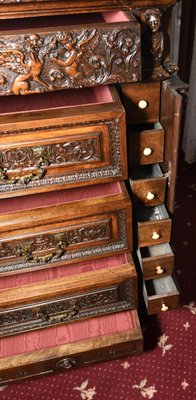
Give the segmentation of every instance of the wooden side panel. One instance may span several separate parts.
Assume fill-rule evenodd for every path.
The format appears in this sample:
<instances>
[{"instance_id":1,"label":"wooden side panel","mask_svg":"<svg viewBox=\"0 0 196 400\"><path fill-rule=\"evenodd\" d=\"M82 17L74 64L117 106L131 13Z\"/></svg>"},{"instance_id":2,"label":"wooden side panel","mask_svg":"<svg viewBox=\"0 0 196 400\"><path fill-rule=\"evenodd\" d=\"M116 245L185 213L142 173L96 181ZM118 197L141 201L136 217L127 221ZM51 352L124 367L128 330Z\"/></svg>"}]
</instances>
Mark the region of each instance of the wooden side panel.
<instances>
[{"instance_id":1,"label":"wooden side panel","mask_svg":"<svg viewBox=\"0 0 196 400\"><path fill-rule=\"evenodd\" d=\"M177 77L174 77L162 82L162 86L161 103L161 123L165 130L165 139L164 160L161 166L164 172L164 173L168 174L168 182L166 198L166 204L168 209L172 214L174 209L175 193L176 176L177 170L178 156L181 127L182 108L183 100L182 96L176 91L183 86L183 82Z\"/></svg>"}]
</instances>

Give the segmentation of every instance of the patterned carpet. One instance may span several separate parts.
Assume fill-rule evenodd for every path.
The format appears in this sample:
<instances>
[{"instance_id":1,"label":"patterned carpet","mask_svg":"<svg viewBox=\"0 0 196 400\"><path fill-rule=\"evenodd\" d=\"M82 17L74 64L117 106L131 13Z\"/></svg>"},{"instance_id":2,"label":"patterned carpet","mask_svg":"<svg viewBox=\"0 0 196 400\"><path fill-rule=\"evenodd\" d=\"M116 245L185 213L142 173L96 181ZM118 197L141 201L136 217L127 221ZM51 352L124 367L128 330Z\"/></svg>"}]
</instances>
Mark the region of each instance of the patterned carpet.
<instances>
[{"instance_id":1,"label":"patterned carpet","mask_svg":"<svg viewBox=\"0 0 196 400\"><path fill-rule=\"evenodd\" d=\"M196 201L196 165L189 165L183 162L183 156L181 156L177 182L176 204L174 218L174 227L172 235L172 245L176 252L175 265L175 271L181 290L181 306L176 310L150 317L144 317L142 323L144 338L144 352L141 356L130 357L96 365L65 373L13 385L9 387L0 388L0 399L5 400L81 400L139 400L143 398L157 400L196 400L195 379L196 373L195 369L196 339L196 303L194 299L196 284L196 269L194 265L196 258L196 211L195 207Z\"/></svg>"}]
</instances>

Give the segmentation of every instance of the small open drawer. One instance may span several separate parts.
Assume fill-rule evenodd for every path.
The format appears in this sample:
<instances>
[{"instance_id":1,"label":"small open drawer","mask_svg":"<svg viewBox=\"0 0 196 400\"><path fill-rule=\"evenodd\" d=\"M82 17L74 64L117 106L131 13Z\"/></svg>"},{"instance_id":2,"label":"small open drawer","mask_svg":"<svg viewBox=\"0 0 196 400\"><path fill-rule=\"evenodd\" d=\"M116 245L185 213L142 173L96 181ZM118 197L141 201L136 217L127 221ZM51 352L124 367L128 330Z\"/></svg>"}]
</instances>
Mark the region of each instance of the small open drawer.
<instances>
[{"instance_id":1,"label":"small open drawer","mask_svg":"<svg viewBox=\"0 0 196 400\"><path fill-rule=\"evenodd\" d=\"M29 378L52 374L52 372L60 372L87 365L93 363L104 361L128 355L134 355L142 352L143 346L143 340L137 312L135 310L117 313L105 316L92 318L89 320L76 322L71 324L49 328L46 330L35 331L0 339L0 375L1 379L0 386Z\"/></svg>"},{"instance_id":2,"label":"small open drawer","mask_svg":"<svg viewBox=\"0 0 196 400\"><path fill-rule=\"evenodd\" d=\"M142 207L134 209L137 224L138 234L138 247L144 247L154 245L162 243L166 243L170 241L171 229L171 220L164 205L159 206L151 207Z\"/></svg>"},{"instance_id":3,"label":"small open drawer","mask_svg":"<svg viewBox=\"0 0 196 400\"><path fill-rule=\"evenodd\" d=\"M25 18L21 24L21 19L1 21L0 32L1 51L0 72L1 80L0 95L23 95L73 88L90 87L110 83L137 82L141 77L140 30L140 25L132 14L121 11L113 12L70 15L41 18Z\"/></svg>"},{"instance_id":4,"label":"small open drawer","mask_svg":"<svg viewBox=\"0 0 196 400\"><path fill-rule=\"evenodd\" d=\"M26 273L19 275L2 277L0 281L0 337L14 335L16 334L71 322L92 317L130 309L137 308L137 277L134 264L131 255L122 254L117 256L73 264L67 268L63 266L54 268Z\"/></svg>"},{"instance_id":5,"label":"small open drawer","mask_svg":"<svg viewBox=\"0 0 196 400\"><path fill-rule=\"evenodd\" d=\"M133 206L151 206L163 204L165 199L166 182L166 178L164 177L159 164L150 164L152 165L140 166L131 168L129 174L129 180L132 192Z\"/></svg>"},{"instance_id":6,"label":"small open drawer","mask_svg":"<svg viewBox=\"0 0 196 400\"><path fill-rule=\"evenodd\" d=\"M137 252L140 263L142 268L143 276L144 280L154 279L159 278L165 276L171 275L173 271L174 261L174 256L173 252L169 243L167 243L158 245L139 248Z\"/></svg>"},{"instance_id":7,"label":"small open drawer","mask_svg":"<svg viewBox=\"0 0 196 400\"><path fill-rule=\"evenodd\" d=\"M164 130L159 122L153 123L155 124L150 123L139 126L133 125L128 126L128 160L130 166L151 164L163 161L164 147Z\"/></svg>"},{"instance_id":8,"label":"small open drawer","mask_svg":"<svg viewBox=\"0 0 196 400\"><path fill-rule=\"evenodd\" d=\"M171 276L166 277L147 281L144 283L143 294L146 305L147 311L149 315L158 313L159 312L164 312L177 307L179 300L179 293L174 281Z\"/></svg>"},{"instance_id":9,"label":"small open drawer","mask_svg":"<svg viewBox=\"0 0 196 400\"><path fill-rule=\"evenodd\" d=\"M131 202L123 182L115 182L106 184L64 190L52 192L47 196L43 193L0 200L0 274L7 274L58 266L105 256L110 256L120 253L125 253L132 249L132 213Z\"/></svg>"},{"instance_id":10,"label":"small open drawer","mask_svg":"<svg viewBox=\"0 0 196 400\"><path fill-rule=\"evenodd\" d=\"M125 113L115 87L105 85L92 88L86 88L75 90L60 91L52 93L44 93L36 95L20 96L11 96L0 99L0 198L18 196L39 192L43 192L74 187L126 179L127 175Z\"/></svg>"}]
</instances>

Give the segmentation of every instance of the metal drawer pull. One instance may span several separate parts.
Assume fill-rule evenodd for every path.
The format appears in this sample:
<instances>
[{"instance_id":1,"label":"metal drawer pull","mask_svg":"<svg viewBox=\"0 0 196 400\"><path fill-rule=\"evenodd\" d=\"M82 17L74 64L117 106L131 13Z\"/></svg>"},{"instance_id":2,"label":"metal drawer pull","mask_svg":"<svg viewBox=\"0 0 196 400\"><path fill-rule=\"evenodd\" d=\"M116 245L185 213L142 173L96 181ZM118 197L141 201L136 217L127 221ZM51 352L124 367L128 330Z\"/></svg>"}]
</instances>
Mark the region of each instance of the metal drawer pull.
<instances>
[{"instance_id":1,"label":"metal drawer pull","mask_svg":"<svg viewBox=\"0 0 196 400\"><path fill-rule=\"evenodd\" d=\"M74 367L76 365L76 361L74 359L70 359L66 358L62 360L61 360L56 364L56 368L70 369Z\"/></svg>"},{"instance_id":2,"label":"metal drawer pull","mask_svg":"<svg viewBox=\"0 0 196 400\"><path fill-rule=\"evenodd\" d=\"M160 266L157 266L156 268L156 272L159 276L160 275L164 273L164 269Z\"/></svg>"},{"instance_id":3,"label":"metal drawer pull","mask_svg":"<svg viewBox=\"0 0 196 400\"><path fill-rule=\"evenodd\" d=\"M148 102L145 100L143 99L139 101L138 106L140 109L146 109L148 105Z\"/></svg>"},{"instance_id":4,"label":"metal drawer pull","mask_svg":"<svg viewBox=\"0 0 196 400\"><path fill-rule=\"evenodd\" d=\"M160 234L156 233L158 232L153 232L152 237L153 240L158 240L160 238Z\"/></svg>"},{"instance_id":5,"label":"metal drawer pull","mask_svg":"<svg viewBox=\"0 0 196 400\"><path fill-rule=\"evenodd\" d=\"M146 199L148 200L152 200L156 197L155 196L152 192L148 192L146 196Z\"/></svg>"},{"instance_id":6,"label":"metal drawer pull","mask_svg":"<svg viewBox=\"0 0 196 400\"><path fill-rule=\"evenodd\" d=\"M57 324L63 322L77 314L80 310L81 307L80 306L77 301L78 300L71 300L67 302L67 309L61 312L62 313L53 314L49 314L51 313L46 311L48 310L44 310L38 313L39 317L41 317L41 319L48 322L48 324Z\"/></svg>"},{"instance_id":7,"label":"metal drawer pull","mask_svg":"<svg viewBox=\"0 0 196 400\"><path fill-rule=\"evenodd\" d=\"M11 184L21 184L26 185L30 182L32 181L41 180L44 176L46 172L47 171L40 167L38 167L36 168L36 172L31 173L31 174L20 176L16 176L12 178L9 178L7 174L6 170L1 167L0 168L0 181L2 181Z\"/></svg>"},{"instance_id":8,"label":"metal drawer pull","mask_svg":"<svg viewBox=\"0 0 196 400\"><path fill-rule=\"evenodd\" d=\"M162 312L168 311L169 309L169 307L164 304L162 304L161 309Z\"/></svg>"},{"instance_id":9,"label":"metal drawer pull","mask_svg":"<svg viewBox=\"0 0 196 400\"><path fill-rule=\"evenodd\" d=\"M150 148L146 147L143 151L143 154L146 156L150 156L152 154L153 150Z\"/></svg>"},{"instance_id":10,"label":"metal drawer pull","mask_svg":"<svg viewBox=\"0 0 196 400\"><path fill-rule=\"evenodd\" d=\"M34 256L33 253L34 249L34 245L32 241L31 243L22 244L17 248L16 255L20 257L24 257L25 261L38 263L45 264L53 260L61 258L64 254L66 250L66 247L68 247L68 243L63 239L60 239L55 245L55 251L52 253L41 256Z\"/></svg>"}]
</instances>

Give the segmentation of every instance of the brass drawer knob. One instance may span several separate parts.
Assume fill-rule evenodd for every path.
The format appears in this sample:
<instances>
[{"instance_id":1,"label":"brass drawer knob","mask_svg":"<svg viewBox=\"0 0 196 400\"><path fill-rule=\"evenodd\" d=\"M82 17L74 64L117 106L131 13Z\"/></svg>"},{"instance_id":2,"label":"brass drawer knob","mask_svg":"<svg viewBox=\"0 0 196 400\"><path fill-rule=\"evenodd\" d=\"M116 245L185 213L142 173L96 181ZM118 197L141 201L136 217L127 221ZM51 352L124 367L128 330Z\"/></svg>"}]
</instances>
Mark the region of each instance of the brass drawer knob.
<instances>
[{"instance_id":1,"label":"brass drawer knob","mask_svg":"<svg viewBox=\"0 0 196 400\"><path fill-rule=\"evenodd\" d=\"M145 100L143 99L138 102L138 107L141 109L146 109L148 105L148 102Z\"/></svg>"},{"instance_id":2,"label":"brass drawer knob","mask_svg":"<svg viewBox=\"0 0 196 400\"><path fill-rule=\"evenodd\" d=\"M156 274L160 275L164 273L164 269L160 266L157 266L156 269Z\"/></svg>"},{"instance_id":3,"label":"brass drawer knob","mask_svg":"<svg viewBox=\"0 0 196 400\"><path fill-rule=\"evenodd\" d=\"M153 240L158 240L160 238L160 234L156 232L153 232L152 237Z\"/></svg>"},{"instance_id":4,"label":"brass drawer knob","mask_svg":"<svg viewBox=\"0 0 196 400\"><path fill-rule=\"evenodd\" d=\"M162 303L161 310L163 312L168 311L169 307L167 305L163 304Z\"/></svg>"},{"instance_id":5,"label":"brass drawer knob","mask_svg":"<svg viewBox=\"0 0 196 400\"><path fill-rule=\"evenodd\" d=\"M152 154L153 150L150 148L146 147L145 149L144 147L143 154L146 156L150 156Z\"/></svg>"},{"instance_id":6,"label":"brass drawer knob","mask_svg":"<svg viewBox=\"0 0 196 400\"><path fill-rule=\"evenodd\" d=\"M155 194L151 193L153 192L148 192L146 196L146 199L149 200L153 200L155 198Z\"/></svg>"}]
</instances>

